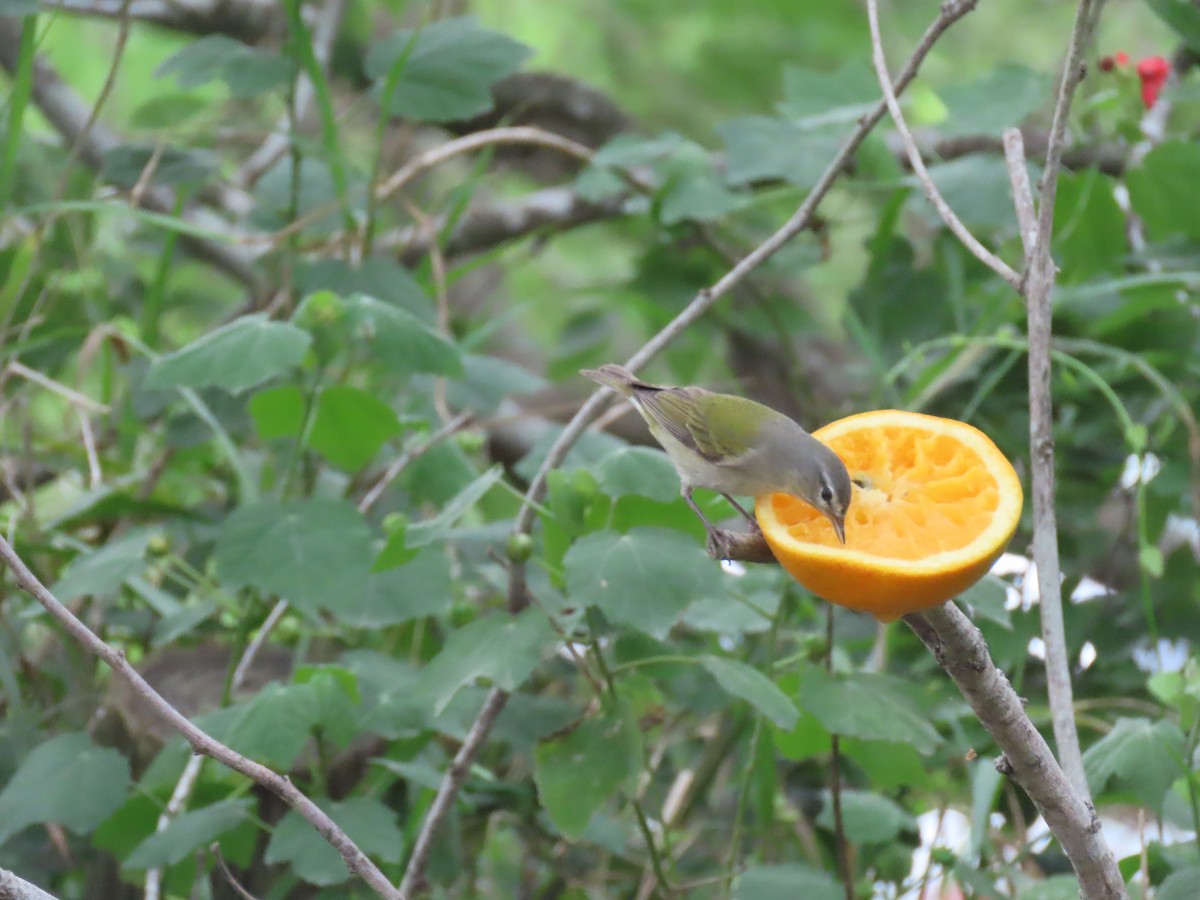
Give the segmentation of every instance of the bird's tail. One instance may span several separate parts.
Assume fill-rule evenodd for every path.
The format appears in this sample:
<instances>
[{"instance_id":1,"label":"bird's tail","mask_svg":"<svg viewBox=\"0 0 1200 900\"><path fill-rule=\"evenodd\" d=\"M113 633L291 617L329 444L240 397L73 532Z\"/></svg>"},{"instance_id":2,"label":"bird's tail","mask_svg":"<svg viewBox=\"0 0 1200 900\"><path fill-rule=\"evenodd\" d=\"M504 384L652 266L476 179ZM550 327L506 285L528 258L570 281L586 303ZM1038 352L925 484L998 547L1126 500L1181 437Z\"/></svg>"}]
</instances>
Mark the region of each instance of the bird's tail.
<instances>
[{"instance_id":1,"label":"bird's tail","mask_svg":"<svg viewBox=\"0 0 1200 900\"><path fill-rule=\"evenodd\" d=\"M606 364L597 369L588 369L580 370L580 374L598 383L608 387L625 396L632 396L634 387L643 384L635 375L623 367L615 364Z\"/></svg>"}]
</instances>

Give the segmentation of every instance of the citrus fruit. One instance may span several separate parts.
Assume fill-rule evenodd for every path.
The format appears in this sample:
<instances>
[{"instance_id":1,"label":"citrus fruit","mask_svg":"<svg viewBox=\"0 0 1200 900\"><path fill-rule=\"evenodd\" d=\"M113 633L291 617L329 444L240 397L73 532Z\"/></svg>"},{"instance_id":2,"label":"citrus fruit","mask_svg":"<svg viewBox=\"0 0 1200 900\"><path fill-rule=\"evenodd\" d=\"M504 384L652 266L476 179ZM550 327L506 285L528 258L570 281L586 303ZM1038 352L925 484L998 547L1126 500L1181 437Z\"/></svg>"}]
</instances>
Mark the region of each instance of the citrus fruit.
<instances>
[{"instance_id":1,"label":"citrus fruit","mask_svg":"<svg viewBox=\"0 0 1200 900\"><path fill-rule=\"evenodd\" d=\"M987 436L967 423L912 412L883 410L850 416L821 428L813 434L833 449L845 463L855 485L846 520L846 544L840 544L827 518L804 502L787 494L765 494L756 498L756 519L776 558L793 577L813 593L833 603L872 614L884 621L939 604L957 595L981 578L1003 551L1018 525L1023 499L1020 482L1011 464Z\"/></svg>"}]
</instances>

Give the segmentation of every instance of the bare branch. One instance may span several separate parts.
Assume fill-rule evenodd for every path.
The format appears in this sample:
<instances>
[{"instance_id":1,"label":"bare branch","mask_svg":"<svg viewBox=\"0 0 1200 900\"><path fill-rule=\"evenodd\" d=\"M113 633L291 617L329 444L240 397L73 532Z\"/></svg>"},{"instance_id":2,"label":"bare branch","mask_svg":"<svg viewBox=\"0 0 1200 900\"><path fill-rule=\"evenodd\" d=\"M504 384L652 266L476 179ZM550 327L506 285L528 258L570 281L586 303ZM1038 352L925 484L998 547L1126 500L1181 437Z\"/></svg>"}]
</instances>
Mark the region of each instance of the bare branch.
<instances>
[{"instance_id":1,"label":"bare branch","mask_svg":"<svg viewBox=\"0 0 1200 900\"><path fill-rule=\"evenodd\" d=\"M474 133L436 146L412 159L374 190L377 200L386 199L422 173L456 156L499 144L516 144L542 146L556 150L584 161L590 161L594 151L581 144L540 128L529 126L515 126L498 128Z\"/></svg>"},{"instance_id":2,"label":"bare branch","mask_svg":"<svg viewBox=\"0 0 1200 900\"><path fill-rule=\"evenodd\" d=\"M19 878L10 871L0 868L0 900L58 900L54 896Z\"/></svg>"},{"instance_id":3,"label":"bare branch","mask_svg":"<svg viewBox=\"0 0 1200 900\"><path fill-rule=\"evenodd\" d=\"M488 695L466 738L449 766L422 824L400 884L399 897L403 900L413 900L425 887L424 873L432 846L438 830L467 776L478 752L505 706L510 695L501 689L493 688Z\"/></svg>"},{"instance_id":4,"label":"bare branch","mask_svg":"<svg viewBox=\"0 0 1200 900\"><path fill-rule=\"evenodd\" d=\"M374 506L386 489L405 468L441 441L450 436L470 422L471 414L463 412L445 423L427 437L402 452L388 467L380 478L366 493L358 505L359 512L366 513Z\"/></svg>"},{"instance_id":5,"label":"bare branch","mask_svg":"<svg viewBox=\"0 0 1200 900\"><path fill-rule=\"evenodd\" d=\"M1094 900L1125 898L1127 894L1114 857L1103 838L1100 822L1086 794L1077 792L1055 760L1045 740L1029 720L1022 703L1006 677L992 662L981 633L953 602L923 612L906 615L904 619L949 674L1004 754L996 764L1002 773L1010 775L1032 799L1068 857L1079 880L1081 896Z\"/></svg>"},{"instance_id":6,"label":"bare branch","mask_svg":"<svg viewBox=\"0 0 1200 900\"><path fill-rule=\"evenodd\" d=\"M279 28L283 20L280 4L275 0L239 0L233 3L226 0L132 0L127 13L131 19L194 34L222 34L253 44ZM89 17L115 19L122 15L123 0L42 0L41 5L45 9Z\"/></svg>"},{"instance_id":7,"label":"bare branch","mask_svg":"<svg viewBox=\"0 0 1200 900\"><path fill-rule=\"evenodd\" d=\"M1049 701L1058 755L1066 774L1082 799L1090 799L1074 717L1074 707L1062 605L1055 500L1055 453L1051 370L1052 306L1056 269L1050 251L1057 180L1071 101L1083 73L1082 53L1093 26L1094 0L1080 0L1054 111L1044 171L1040 185L1039 211L1035 240L1027 252L1026 285L1033 532L1032 553L1037 571Z\"/></svg>"},{"instance_id":8,"label":"bare branch","mask_svg":"<svg viewBox=\"0 0 1200 900\"><path fill-rule=\"evenodd\" d=\"M159 716L186 739L195 753L208 756L251 779L277 796L309 822L338 852L351 872L359 876L386 900L399 900L400 895L378 868L329 816L295 787L288 778L235 752L200 729L157 693L120 652L109 646L83 623L44 586L24 563L7 540L0 536L0 558L8 567L16 584L33 597L81 644L129 682L136 694Z\"/></svg>"},{"instance_id":9,"label":"bare branch","mask_svg":"<svg viewBox=\"0 0 1200 900\"><path fill-rule=\"evenodd\" d=\"M1036 211L1027 169L1023 137L1018 129L1011 128L1005 130L1002 137L1006 161L1023 248L1027 260L1036 244L1037 230Z\"/></svg>"},{"instance_id":10,"label":"bare branch","mask_svg":"<svg viewBox=\"0 0 1200 900\"><path fill-rule=\"evenodd\" d=\"M1019 274L984 246L965 226L942 196L925 167L921 154L907 125L888 72L879 25L878 0L866 0L871 37L873 62L889 113L900 136L913 172L939 216L964 246L979 260L998 274L1016 290L1021 290L1021 278Z\"/></svg>"}]
</instances>

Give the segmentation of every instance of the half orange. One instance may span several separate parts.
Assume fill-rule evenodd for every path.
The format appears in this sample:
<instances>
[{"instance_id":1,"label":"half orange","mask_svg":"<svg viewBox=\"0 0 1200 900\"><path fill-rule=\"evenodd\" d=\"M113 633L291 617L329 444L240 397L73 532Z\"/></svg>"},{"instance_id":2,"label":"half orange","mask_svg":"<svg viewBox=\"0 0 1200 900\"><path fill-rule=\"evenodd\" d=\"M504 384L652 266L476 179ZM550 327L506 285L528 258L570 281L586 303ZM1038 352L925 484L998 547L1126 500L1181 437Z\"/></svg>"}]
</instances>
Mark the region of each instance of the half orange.
<instances>
[{"instance_id":1,"label":"half orange","mask_svg":"<svg viewBox=\"0 0 1200 900\"><path fill-rule=\"evenodd\" d=\"M904 411L884 410L855 415L829 424L813 433L843 459L855 484L846 520L846 544L840 544L827 518L799 499L782 493L756 497L756 518L772 551L784 568L811 592L833 603L872 614L884 621L939 604L961 593L982 577L1005 549L1019 522L1023 501L1021 484L1010 462L984 433L963 422Z\"/></svg>"}]
</instances>

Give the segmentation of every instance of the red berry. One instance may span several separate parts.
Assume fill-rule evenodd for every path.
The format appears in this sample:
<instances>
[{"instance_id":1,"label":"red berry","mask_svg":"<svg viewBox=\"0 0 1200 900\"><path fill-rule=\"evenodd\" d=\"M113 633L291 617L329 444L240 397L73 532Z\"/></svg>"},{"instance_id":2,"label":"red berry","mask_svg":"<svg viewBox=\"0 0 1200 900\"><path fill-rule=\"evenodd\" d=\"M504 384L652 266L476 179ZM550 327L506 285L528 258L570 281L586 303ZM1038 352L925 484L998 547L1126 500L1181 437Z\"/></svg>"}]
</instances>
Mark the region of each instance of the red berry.
<instances>
[{"instance_id":1,"label":"red berry","mask_svg":"<svg viewBox=\"0 0 1200 900\"><path fill-rule=\"evenodd\" d=\"M1142 59L1137 65L1137 73L1141 83L1141 95L1145 108L1149 109L1154 106L1171 70L1170 64L1163 56L1153 56Z\"/></svg>"}]
</instances>

